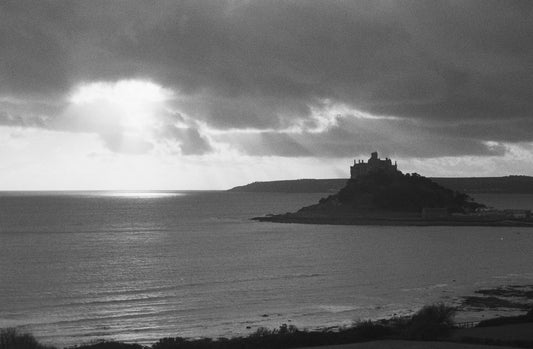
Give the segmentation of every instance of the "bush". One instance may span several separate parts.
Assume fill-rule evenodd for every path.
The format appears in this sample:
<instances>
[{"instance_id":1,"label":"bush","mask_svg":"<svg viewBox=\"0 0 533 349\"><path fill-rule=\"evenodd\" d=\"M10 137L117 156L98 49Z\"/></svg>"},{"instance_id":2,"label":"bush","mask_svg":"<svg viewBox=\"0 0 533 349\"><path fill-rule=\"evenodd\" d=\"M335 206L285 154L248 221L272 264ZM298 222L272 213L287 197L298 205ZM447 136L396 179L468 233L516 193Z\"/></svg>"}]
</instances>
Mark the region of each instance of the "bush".
<instances>
[{"instance_id":1,"label":"bush","mask_svg":"<svg viewBox=\"0 0 533 349\"><path fill-rule=\"evenodd\" d=\"M31 334L18 332L18 330L14 328L9 328L5 329L0 329L0 349L56 349L50 346L45 346L37 342L37 341Z\"/></svg>"},{"instance_id":2,"label":"bush","mask_svg":"<svg viewBox=\"0 0 533 349\"><path fill-rule=\"evenodd\" d=\"M357 322L354 327L354 331L357 333L357 337L363 340L369 340L380 339L384 338L393 334L393 330L391 327L367 320L368 321Z\"/></svg>"},{"instance_id":3,"label":"bush","mask_svg":"<svg viewBox=\"0 0 533 349\"><path fill-rule=\"evenodd\" d=\"M144 348L141 345L137 344L129 344L120 342L112 341L99 341L97 342L90 343L88 344L84 344L79 346L71 347L73 349L128 349L140 349Z\"/></svg>"},{"instance_id":4,"label":"bush","mask_svg":"<svg viewBox=\"0 0 533 349\"><path fill-rule=\"evenodd\" d=\"M453 326L453 319L456 313L456 309L441 303L439 304L425 306L413 316L411 318L408 322L404 333L406 337L410 339L427 340L432 340L442 338L449 335Z\"/></svg>"},{"instance_id":5,"label":"bush","mask_svg":"<svg viewBox=\"0 0 533 349\"><path fill-rule=\"evenodd\" d=\"M179 337L175 337L177 338L163 338L161 339L153 345L152 346L153 349L164 349L175 348L184 347L187 343L186 339Z\"/></svg>"},{"instance_id":6,"label":"bush","mask_svg":"<svg viewBox=\"0 0 533 349\"><path fill-rule=\"evenodd\" d=\"M332 345L343 344L380 339L391 333L391 328L368 321L355 324L353 327L339 329L339 331L331 331L327 330L319 331L311 331L299 330L296 326L283 324L278 329L269 329L262 327L258 328L256 332L247 337L221 338L214 341L205 339L201 339L165 338L160 340L152 346L152 349L258 349L307 347L323 345Z\"/></svg>"}]
</instances>

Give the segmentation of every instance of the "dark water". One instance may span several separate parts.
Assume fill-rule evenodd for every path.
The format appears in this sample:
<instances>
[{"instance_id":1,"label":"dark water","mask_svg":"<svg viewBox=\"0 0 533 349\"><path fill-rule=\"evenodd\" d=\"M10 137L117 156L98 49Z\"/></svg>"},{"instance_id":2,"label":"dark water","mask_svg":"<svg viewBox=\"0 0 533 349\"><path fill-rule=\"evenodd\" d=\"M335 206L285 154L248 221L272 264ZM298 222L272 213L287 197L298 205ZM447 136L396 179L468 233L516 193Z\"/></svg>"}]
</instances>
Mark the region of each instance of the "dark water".
<instances>
[{"instance_id":1,"label":"dark water","mask_svg":"<svg viewBox=\"0 0 533 349\"><path fill-rule=\"evenodd\" d=\"M248 220L252 216L290 211L315 202L321 194L270 194L215 192L153 192L148 193L80 192L76 193L1 193L0 198L0 327L22 326L44 342L60 345L77 344L98 338L102 338L151 343L163 336L227 336L250 333L260 326L274 327L289 322L302 328L346 324L355 320L405 314L434 301L455 302L457 296L467 294L480 287L533 282L533 229L523 228L459 227L396 227L324 226L260 223ZM478 199L500 207L533 207L533 196L485 196Z\"/></svg>"}]
</instances>

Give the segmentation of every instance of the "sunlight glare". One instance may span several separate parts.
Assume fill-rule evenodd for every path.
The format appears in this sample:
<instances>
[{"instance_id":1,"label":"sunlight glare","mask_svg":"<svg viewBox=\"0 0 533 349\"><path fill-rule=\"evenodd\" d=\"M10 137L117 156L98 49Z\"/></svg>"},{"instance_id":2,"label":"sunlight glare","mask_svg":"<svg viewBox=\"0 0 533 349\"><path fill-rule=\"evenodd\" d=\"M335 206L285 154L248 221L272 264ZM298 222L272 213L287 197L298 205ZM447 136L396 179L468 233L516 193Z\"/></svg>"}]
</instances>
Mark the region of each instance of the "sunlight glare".
<instances>
[{"instance_id":1,"label":"sunlight glare","mask_svg":"<svg viewBox=\"0 0 533 349\"><path fill-rule=\"evenodd\" d=\"M67 111L68 118L64 122L74 124L78 129L90 130L98 134L116 151L130 153L137 153L149 151L156 140L156 133L169 119L168 106L170 99L175 97L174 92L153 82L138 80L122 80L115 82L92 82L79 85L71 94L69 98L70 105Z\"/></svg>"},{"instance_id":2,"label":"sunlight glare","mask_svg":"<svg viewBox=\"0 0 533 349\"><path fill-rule=\"evenodd\" d=\"M148 199L152 199L169 197L184 196L186 193L178 192L171 192L149 191L112 191L106 192L100 194L101 196L121 198L129 198Z\"/></svg>"},{"instance_id":3,"label":"sunlight glare","mask_svg":"<svg viewBox=\"0 0 533 349\"><path fill-rule=\"evenodd\" d=\"M77 88L70 98L70 102L76 104L92 102L96 100L105 100L127 104L132 103L137 104L149 102L161 102L171 98L173 94L170 90L164 88L159 85L149 81L133 80L121 80L117 82L95 82L83 84Z\"/></svg>"},{"instance_id":4,"label":"sunlight glare","mask_svg":"<svg viewBox=\"0 0 533 349\"><path fill-rule=\"evenodd\" d=\"M93 82L80 85L70 97L69 101L74 105L82 107L93 108L96 110L103 105L115 111L113 117L118 118L121 125L129 132L141 132L147 127L149 127L156 122L155 117L156 112L164 106L166 101L173 97L173 92L155 83L149 81L135 80L121 80L117 82Z\"/></svg>"}]
</instances>

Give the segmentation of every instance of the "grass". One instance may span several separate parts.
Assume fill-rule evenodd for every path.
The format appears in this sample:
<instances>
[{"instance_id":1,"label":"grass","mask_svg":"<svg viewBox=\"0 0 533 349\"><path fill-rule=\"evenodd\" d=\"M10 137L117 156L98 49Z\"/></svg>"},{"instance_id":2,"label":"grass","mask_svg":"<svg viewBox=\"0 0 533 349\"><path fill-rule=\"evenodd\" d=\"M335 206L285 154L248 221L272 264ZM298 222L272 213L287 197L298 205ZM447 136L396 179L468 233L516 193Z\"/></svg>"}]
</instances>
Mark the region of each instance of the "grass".
<instances>
[{"instance_id":1,"label":"grass","mask_svg":"<svg viewBox=\"0 0 533 349\"><path fill-rule=\"evenodd\" d=\"M515 340L501 340L484 338L468 337L464 337L459 341L462 343L477 344L482 345L501 346L521 348L533 348L533 341Z\"/></svg>"}]
</instances>

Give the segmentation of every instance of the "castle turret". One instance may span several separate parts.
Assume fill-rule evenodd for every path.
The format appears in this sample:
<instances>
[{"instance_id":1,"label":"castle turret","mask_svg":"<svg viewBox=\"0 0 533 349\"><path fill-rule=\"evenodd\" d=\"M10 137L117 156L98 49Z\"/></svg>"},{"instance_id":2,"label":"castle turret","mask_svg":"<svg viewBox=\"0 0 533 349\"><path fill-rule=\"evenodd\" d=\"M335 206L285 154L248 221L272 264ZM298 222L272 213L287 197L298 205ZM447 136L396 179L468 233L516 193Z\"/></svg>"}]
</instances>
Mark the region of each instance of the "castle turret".
<instances>
[{"instance_id":1,"label":"castle turret","mask_svg":"<svg viewBox=\"0 0 533 349\"><path fill-rule=\"evenodd\" d=\"M397 166L396 161L393 166L391 159L387 158L383 160L378 158L378 152L372 152L370 158L366 164L364 161L354 161L354 165L350 169L351 179L356 178L363 175L378 171L391 172L397 172Z\"/></svg>"}]
</instances>

